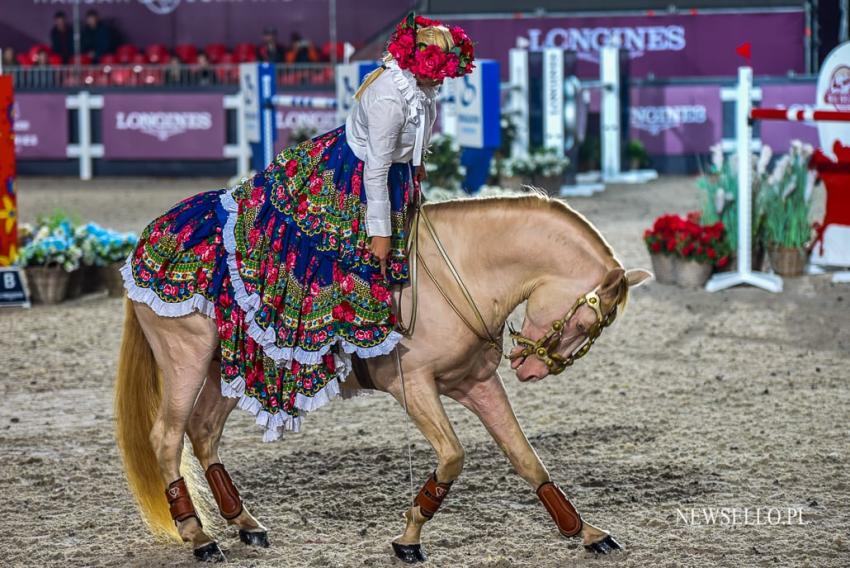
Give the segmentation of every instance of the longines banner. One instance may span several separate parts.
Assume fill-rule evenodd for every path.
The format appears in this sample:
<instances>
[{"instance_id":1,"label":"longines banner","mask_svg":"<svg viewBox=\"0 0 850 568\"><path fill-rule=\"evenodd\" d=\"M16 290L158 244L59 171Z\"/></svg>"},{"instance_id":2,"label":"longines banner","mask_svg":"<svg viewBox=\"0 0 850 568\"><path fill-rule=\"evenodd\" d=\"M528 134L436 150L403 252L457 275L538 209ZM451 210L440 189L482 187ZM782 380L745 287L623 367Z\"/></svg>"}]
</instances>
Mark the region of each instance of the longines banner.
<instances>
[{"instance_id":1,"label":"longines banner","mask_svg":"<svg viewBox=\"0 0 850 568\"><path fill-rule=\"evenodd\" d=\"M15 145L16 156L20 159L66 159L68 140L68 113L66 109L65 94L46 94L20 93L16 95L13 114L14 119Z\"/></svg>"},{"instance_id":2,"label":"longines banner","mask_svg":"<svg viewBox=\"0 0 850 568\"><path fill-rule=\"evenodd\" d=\"M225 130L225 110L223 106L223 96L219 94L177 94L159 95L137 94L106 94L104 98L104 106L102 114L102 130L105 159L222 159L226 137Z\"/></svg>"},{"instance_id":3,"label":"longines banner","mask_svg":"<svg viewBox=\"0 0 850 568\"><path fill-rule=\"evenodd\" d=\"M579 77L598 77L600 47L616 41L629 52L632 77L735 76L737 67L745 63L736 52L736 47L748 41L753 45L752 65L757 75L786 75L788 71L804 72L804 51L805 16L800 9L759 13L728 13L583 17L516 18L477 17L453 19L453 23L462 24L476 43L476 54L480 57L498 59L502 64L503 78L507 76L507 55L510 48L522 44L535 51L549 46L577 51Z\"/></svg>"}]
</instances>

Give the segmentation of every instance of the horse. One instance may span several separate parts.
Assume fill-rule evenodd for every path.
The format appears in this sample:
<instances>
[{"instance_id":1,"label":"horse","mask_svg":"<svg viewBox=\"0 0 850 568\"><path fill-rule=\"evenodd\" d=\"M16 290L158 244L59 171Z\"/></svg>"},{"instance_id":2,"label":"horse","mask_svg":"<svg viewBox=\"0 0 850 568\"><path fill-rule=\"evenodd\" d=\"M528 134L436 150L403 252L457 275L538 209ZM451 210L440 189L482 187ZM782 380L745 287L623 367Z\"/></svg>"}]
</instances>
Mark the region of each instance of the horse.
<instances>
[{"instance_id":1,"label":"horse","mask_svg":"<svg viewBox=\"0 0 850 568\"><path fill-rule=\"evenodd\" d=\"M580 537L587 551L602 555L622 548L608 532L585 520L553 480L519 425L497 369L502 358L502 336L509 315L524 301L527 306L520 330L510 332L518 343L507 355L518 380L528 384L559 373L588 351L596 338L626 305L630 289L652 277L648 270L625 270L602 235L587 219L563 202L535 194L519 196L455 200L421 205L421 214L429 231L417 230L412 252L428 275L403 288L397 301L407 307L415 298L428 309L418 310L415 329L399 343L395 355L357 360L359 370L344 381L345 389L371 388L391 394L401 405L436 453L436 466L405 515L405 528L391 543L397 557L412 564L428 558L421 546L421 530L434 515L464 466L464 450L441 403L441 396L455 400L477 416L518 473L538 495L563 537ZM219 441L226 422L238 399L222 396L215 321L198 312L182 317L160 317L148 306L125 299L126 311L115 390L116 434L128 480L142 514L151 530L192 544L195 557L204 561L224 561L225 557L186 493L195 492L199 475L183 462L184 434L205 474L222 516L239 530L239 538L248 545L269 546L268 530L249 512L219 456ZM189 484L178 483L182 472Z\"/></svg>"}]
</instances>

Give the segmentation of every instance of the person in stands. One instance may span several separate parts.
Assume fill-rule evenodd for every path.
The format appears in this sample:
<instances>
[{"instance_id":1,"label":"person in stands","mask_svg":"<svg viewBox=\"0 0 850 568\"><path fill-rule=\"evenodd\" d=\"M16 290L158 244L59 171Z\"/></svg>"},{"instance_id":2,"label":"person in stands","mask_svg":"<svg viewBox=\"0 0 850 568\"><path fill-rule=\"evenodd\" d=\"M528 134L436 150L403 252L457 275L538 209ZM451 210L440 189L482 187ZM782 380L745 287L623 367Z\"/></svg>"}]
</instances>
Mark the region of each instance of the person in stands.
<instances>
[{"instance_id":1,"label":"person in stands","mask_svg":"<svg viewBox=\"0 0 850 568\"><path fill-rule=\"evenodd\" d=\"M192 80L193 84L201 86L207 86L214 85L216 82L215 72L211 66L208 58L205 53L200 53L198 56L196 65L192 72Z\"/></svg>"},{"instance_id":2,"label":"person in stands","mask_svg":"<svg viewBox=\"0 0 850 568\"><path fill-rule=\"evenodd\" d=\"M2 50L2 68L4 73L7 73L18 65L16 54L14 48L10 47L6 47L6 48Z\"/></svg>"},{"instance_id":3,"label":"person in stands","mask_svg":"<svg viewBox=\"0 0 850 568\"><path fill-rule=\"evenodd\" d=\"M73 28L69 25L64 11L59 11L54 14L54 24L50 32L50 37L51 51L62 58L62 62L66 63L70 61L74 53L73 40Z\"/></svg>"},{"instance_id":4,"label":"person in stands","mask_svg":"<svg viewBox=\"0 0 850 568\"><path fill-rule=\"evenodd\" d=\"M283 57L283 50L277 40L277 30L274 28L266 28L263 32L261 45L260 43L258 51L260 60L263 61L273 63L278 63L282 61Z\"/></svg>"},{"instance_id":5,"label":"person in stands","mask_svg":"<svg viewBox=\"0 0 850 568\"><path fill-rule=\"evenodd\" d=\"M291 36L291 46L286 58L287 63L312 63L318 61L318 55L317 51L310 41L304 38L297 32L293 32Z\"/></svg>"},{"instance_id":6,"label":"person in stands","mask_svg":"<svg viewBox=\"0 0 850 568\"><path fill-rule=\"evenodd\" d=\"M107 24L101 21L97 10L89 10L86 14L85 23L81 32L81 51L96 60L102 56L113 51L112 38L111 30Z\"/></svg>"}]
</instances>

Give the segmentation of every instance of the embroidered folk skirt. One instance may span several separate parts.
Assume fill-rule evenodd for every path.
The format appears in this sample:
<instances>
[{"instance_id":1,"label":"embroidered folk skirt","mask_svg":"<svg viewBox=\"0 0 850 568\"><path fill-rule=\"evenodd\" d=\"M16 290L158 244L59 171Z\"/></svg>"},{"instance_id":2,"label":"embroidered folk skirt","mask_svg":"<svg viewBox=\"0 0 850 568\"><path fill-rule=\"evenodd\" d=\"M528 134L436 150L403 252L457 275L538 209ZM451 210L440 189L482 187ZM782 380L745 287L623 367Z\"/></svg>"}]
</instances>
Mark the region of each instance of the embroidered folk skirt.
<instances>
[{"instance_id":1,"label":"embroidered folk skirt","mask_svg":"<svg viewBox=\"0 0 850 568\"><path fill-rule=\"evenodd\" d=\"M350 353L367 358L389 353L402 336L394 331L390 287L408 280L408 264L404 255L408 218L419 194L408 164L392 164L387 177L391 204L392 248L386 278L381 275L379 261L370 254L365 222L366 196L363 186L363 163L351 152L342 127L281 152L266 170L232 189L202 193L188 198L151 223L142 233L137 247L122 270L129 298L148 305L159 315L176 317L198 311L216 320L221 346L221 386L223 395L240 398L239 406L254 413L267 441L277 439L283 430L299 430L302 413L319 407L339 393L339 384L350 371Z\"/></svg>"}]
</instances>

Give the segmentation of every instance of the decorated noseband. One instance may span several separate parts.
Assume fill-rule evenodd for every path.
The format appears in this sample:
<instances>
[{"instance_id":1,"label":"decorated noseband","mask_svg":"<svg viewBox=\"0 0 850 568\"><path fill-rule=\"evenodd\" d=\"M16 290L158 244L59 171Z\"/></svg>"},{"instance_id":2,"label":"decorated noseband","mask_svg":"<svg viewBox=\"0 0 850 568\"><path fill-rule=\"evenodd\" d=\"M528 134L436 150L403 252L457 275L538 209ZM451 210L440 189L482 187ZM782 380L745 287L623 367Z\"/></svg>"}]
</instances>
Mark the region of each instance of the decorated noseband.
<instances>
[{"instance_id":1,"label":"decorated noseband","mask_svg":"<svg viewBox=\"0 0 850 568\"><path fill-rule=\"evenodd\" d=\"M598 287L578 298L566 315L551 324L551 329L542 337L536 341L526 337L512 327L509 328L510 335L516 344L520 344L525 347L518 353L505 355L509 360L531 356L535 356L545 363L551 374L559 374L576 361L587 354L595 341L601 334L604 329L613 323L617 315L617 305L606 315L602 313L601 302L597 292ZM586 333L586 340L579 348L566 357L561 356L557 351L563 332L567 327L571 319L582 305L586 305L592 309L596 316L596 321Z\"/></svg>"}]
</instances>

